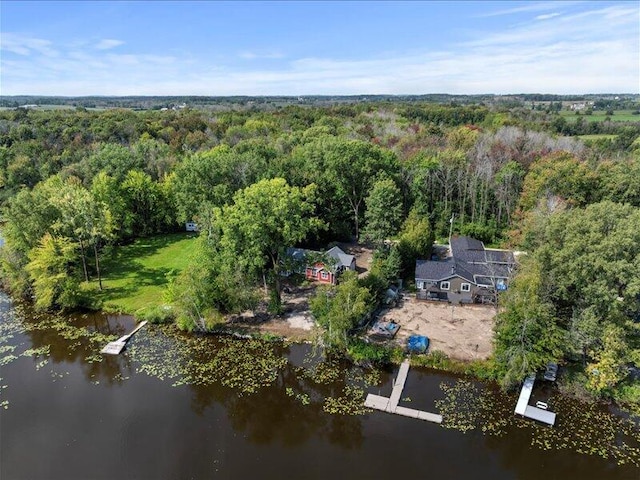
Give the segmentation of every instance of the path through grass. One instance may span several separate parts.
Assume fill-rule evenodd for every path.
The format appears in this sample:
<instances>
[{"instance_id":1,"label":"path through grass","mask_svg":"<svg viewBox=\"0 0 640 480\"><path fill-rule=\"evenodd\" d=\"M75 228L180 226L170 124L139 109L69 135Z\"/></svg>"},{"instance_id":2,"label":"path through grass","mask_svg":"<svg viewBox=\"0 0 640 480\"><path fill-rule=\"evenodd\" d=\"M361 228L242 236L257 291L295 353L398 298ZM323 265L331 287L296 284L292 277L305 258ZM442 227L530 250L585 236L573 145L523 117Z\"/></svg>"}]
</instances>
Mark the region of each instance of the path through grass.
<instances>
[{"instance_id":1,"label":"path through grass","mask_svg":"<svg viewBox=\"0 0 640 480\"><path fill-rule=\"evenodd\" d=\"M111 256L103 258L103 292L97 292L97 296L103 303L103 307L107 310L116 310L124 313L135 314L138 310L162 304L163 293L171 277L179 272L187 266L196 237L192 234L181 233L151 237L136 240L133 244L115 248ZM95 285L97 291L97 282L93 281Z\"/></svg>"}]
</instances>

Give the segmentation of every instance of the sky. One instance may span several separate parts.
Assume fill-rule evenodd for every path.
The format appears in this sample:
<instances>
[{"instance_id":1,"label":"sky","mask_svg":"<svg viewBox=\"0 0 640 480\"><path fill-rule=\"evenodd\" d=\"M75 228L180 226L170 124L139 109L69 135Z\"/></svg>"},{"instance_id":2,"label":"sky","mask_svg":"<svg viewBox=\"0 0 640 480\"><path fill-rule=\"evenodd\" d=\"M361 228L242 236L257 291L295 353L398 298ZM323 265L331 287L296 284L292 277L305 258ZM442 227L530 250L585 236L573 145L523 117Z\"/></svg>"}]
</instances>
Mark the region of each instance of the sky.
<instances>
[{"instance_id":1,"label":"sky","mask_svg":"<svg viewBox=\"0 0 640 480\"><path fill-rule=\"evenodd\" d=\"M49 95L72 96L101 95L330 95L385 94L634 93L640 92L640 1L444 2L311 2L206 2L12 1L0 0L0 95Z\"/></svg>"}]
</instances>

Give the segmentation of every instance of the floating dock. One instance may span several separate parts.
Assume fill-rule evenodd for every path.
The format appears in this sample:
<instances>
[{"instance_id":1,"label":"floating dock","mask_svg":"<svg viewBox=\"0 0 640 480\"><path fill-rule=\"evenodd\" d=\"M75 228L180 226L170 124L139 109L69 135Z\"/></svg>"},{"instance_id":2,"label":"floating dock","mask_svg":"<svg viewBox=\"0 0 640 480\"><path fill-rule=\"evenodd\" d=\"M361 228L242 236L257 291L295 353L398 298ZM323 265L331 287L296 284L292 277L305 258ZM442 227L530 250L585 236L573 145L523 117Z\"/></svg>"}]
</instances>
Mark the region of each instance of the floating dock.
<instances>
[{"instance_id":1,"label":"floating dock","mask_svg":"<svg viewBox=\"0 0 640 480\"><path fill-rule=\"evenodd\" d=\"M101 350L101 353L106 354L116 355L120 354L125 347L129 339L139 330L146 325L147 321L143 321L130 333L121 337L117 340L109 343Z\"/></svg>"},{"instance_id":2,"label":"floating dock","mask_svg":"<svg viewBox=\"0 0 640 480\"><path fill-rule=\"evenodd\" d=\"M514 411L515 414L530 418L552 426L555 424L556 414L552 412L533 406L529 405L529 402L535 381L535 374L530 374L524 381L522 389Z\"/></svg>"},{"instance_id":3,"label":"floating dock","mask_svg":"<svg viewBox=\"0 0 640 480\"><path fill-rule=\"evenodd\" d=\"M405 360L401 365L397 376L394 382L392 392L390 397L384 397L372 394L368 394L365 402L365 406L374 409L432 422L437 423L442 423L442 417L441 415L399 406L398 406L405 383L407 378L410 365L409 361Z\"/></svg>"}]
</instances>

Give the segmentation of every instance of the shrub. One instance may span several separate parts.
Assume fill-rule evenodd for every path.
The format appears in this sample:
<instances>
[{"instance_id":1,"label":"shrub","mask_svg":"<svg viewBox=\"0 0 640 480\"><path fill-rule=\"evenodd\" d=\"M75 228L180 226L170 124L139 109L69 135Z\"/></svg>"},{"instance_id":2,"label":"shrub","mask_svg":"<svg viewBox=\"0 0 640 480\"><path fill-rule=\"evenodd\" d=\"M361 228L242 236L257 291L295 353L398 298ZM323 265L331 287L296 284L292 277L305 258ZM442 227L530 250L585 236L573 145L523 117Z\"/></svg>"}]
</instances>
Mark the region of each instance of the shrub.
<instances>
[{"instance_id":1,"label":"shrub","mask_svg":"<svg viewBox=\"0 0 640 480\"><path fill-rule=\"evenodd\" d=\"M391 358L391 349L387 346L369 343L366 342L360 339L353 340L347 348L347 353L354 363L359 364L366 364L385 365L389 363Z\"/></svg>"},{"instance_id":2,"label":"shrub","mask_svg":"<svg viewBox=\"0 0 640 480\"><path fill-rule=\"evenodd\" d=\"M142 309L135 314L139 319L148 321L148 322L157 324L168 323L174 321L176 317L175 311L172 307L165 305Z\"/></svg>"}]
</instances>

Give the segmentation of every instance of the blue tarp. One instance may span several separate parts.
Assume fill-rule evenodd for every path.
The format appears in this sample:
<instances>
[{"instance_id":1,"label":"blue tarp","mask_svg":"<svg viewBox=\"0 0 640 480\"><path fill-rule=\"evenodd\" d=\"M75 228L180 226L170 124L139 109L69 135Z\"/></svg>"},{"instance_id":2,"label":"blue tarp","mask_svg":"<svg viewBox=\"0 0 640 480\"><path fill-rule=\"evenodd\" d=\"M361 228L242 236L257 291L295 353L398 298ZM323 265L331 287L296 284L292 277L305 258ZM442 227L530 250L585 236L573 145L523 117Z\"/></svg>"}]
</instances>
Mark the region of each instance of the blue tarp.
<instances>
[{"instance_id":1,"label":"blue tarp","mask_svg":"<svg viewBox=\"0 0 640 480\"><path fill-rule=\"evenodd\" d=\"M407 343L407 347L410 352L420 353L424 353L427 351L429 344L429 339L425 336L417 335L413 335L408 338Z\"/></svg>"}]
</instances>

